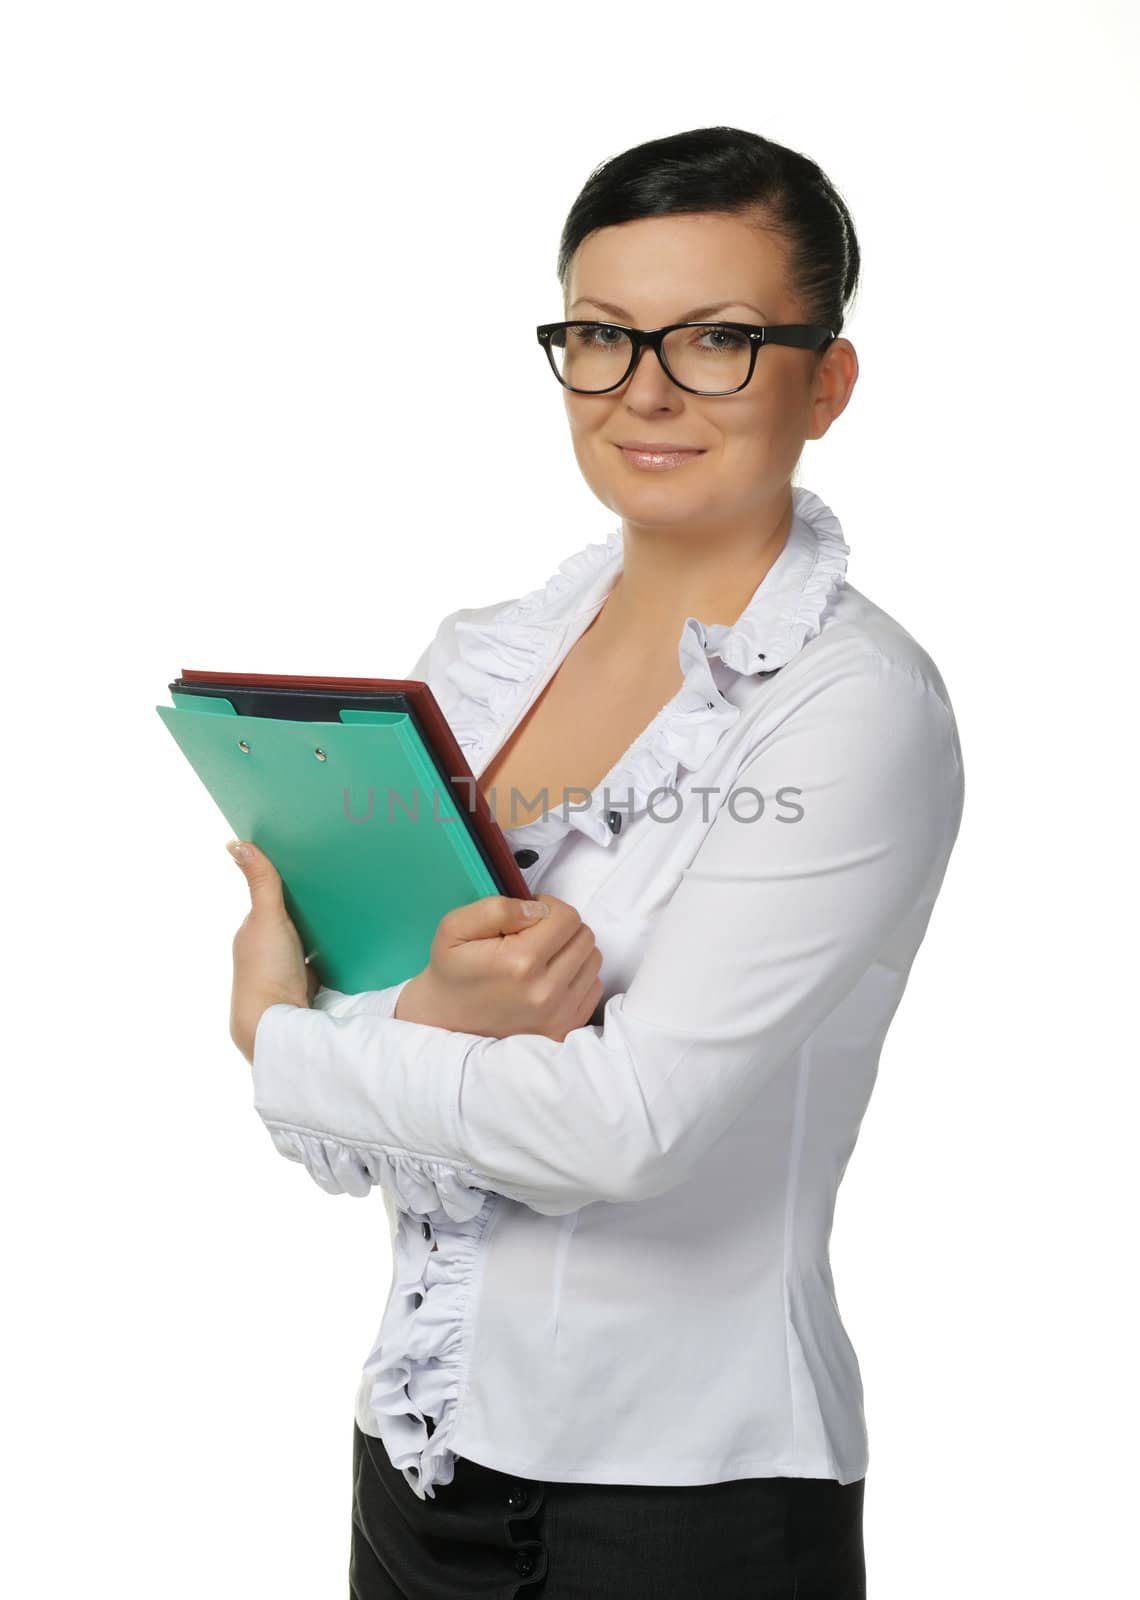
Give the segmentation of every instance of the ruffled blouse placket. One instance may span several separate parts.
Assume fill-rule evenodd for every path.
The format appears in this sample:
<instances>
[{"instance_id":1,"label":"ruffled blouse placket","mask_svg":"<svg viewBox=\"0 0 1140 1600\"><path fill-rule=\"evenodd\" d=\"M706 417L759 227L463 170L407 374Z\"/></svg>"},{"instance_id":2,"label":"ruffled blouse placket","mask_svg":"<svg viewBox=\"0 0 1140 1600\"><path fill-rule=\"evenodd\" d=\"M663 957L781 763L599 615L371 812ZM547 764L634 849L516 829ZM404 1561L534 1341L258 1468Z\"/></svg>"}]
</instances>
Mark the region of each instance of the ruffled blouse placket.
<instances>
[{"instance_id":1,"label":"ruffled blouse placket","mask_svg":"<svg viewBox=\"0 0 1140 1600\"><path fill-rule=\"evenodd\" d=\"M481 1261L479 1245L492 1217L493 1196L468 1190L475 1211L464 1205L445 1209L430 1222L424 1215L400 1211L394 1238L393 1288L375 1345L365 1363L359 1391L368 1415L376 1418L388 1456L420 1499L434 1496L434 1486L452 1482L455 1457L449 1446L464 1383L469 1343L467 1328L475 1282ZM429 1434L426 1418L432 1418L433 1431Z\"/></svg>"}]
</instances>

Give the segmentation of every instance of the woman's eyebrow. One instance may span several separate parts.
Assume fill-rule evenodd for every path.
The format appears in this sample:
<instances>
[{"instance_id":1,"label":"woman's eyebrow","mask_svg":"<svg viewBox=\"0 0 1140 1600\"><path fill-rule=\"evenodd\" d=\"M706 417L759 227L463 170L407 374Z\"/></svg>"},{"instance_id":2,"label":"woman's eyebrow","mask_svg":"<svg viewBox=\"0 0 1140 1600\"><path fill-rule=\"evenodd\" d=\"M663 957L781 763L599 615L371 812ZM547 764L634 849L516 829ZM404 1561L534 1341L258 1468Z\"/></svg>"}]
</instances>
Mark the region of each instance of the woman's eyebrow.
<instances>
[{"instance_id":1,"label":"woman's eyebrow","mask_svg":"<svg viewBox=\"0 0 1140 1600\"><path fill-rule=\"evenodd\" d=\"M695 321L724 310L731 306L744 306L756 313L763 322L768 320L766 314L751 303L740 301L729 301L695 308L679 320L684 321ZM579 297L570 309L585 303L593 305L628 322L632 321L631 315L624 309L609 303L587 297Z\"/></svg>"}]
</instances>

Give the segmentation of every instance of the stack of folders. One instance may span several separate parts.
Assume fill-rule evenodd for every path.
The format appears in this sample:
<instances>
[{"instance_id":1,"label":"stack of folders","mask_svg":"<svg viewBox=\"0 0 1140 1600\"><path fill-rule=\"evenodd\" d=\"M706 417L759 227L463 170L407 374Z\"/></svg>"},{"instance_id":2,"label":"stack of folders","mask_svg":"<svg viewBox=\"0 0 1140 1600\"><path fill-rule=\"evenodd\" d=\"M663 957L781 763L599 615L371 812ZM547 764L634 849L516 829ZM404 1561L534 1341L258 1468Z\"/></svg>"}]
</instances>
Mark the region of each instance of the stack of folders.
<instances>
[{"instance_id":1,"label":"stack of folders","mask_svg":"<svg viewBox=\"0 0 1140 1600\"><path fill-rule=\"evenodd\" d=\"M184 670L169 686L174 705L155 708L238 839L249 839L265 852L281 875L287 909L323 985L348 994L386 987L419 972L427 964L438 921L448 910L489 894L533 897L428 685L414 680L343 679Z\"/></svg>"}]
</instances>

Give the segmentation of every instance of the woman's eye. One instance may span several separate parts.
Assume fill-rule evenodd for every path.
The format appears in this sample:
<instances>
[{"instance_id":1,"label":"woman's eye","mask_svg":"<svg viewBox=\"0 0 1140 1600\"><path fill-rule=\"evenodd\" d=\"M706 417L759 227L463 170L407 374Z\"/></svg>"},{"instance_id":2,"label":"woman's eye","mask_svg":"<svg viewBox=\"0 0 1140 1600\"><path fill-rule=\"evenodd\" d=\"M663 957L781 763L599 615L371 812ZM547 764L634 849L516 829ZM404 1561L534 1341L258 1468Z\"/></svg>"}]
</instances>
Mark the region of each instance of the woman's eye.
<instances>
[{"instance_id":1,"label":"woman's eye","mask_svg":"<svg viewBox=\"0 0 1140 1600\"><path fill-rule=\"evenodd\" d=\"M714 326L697 331L699 339L708 339L714 341L708 348L716 350L737 350L747 343L746 337L735 330L724 327Z\"/></svg>"},{"instance_id":2,"label":"woman's eye","mask_svg":"<svg viewBox=\"0 0 1140 1600\"><path fill-rule=\"evenodd\" d=\"M592 324L583 328L575 330L579 337L581 343L604 347L621 341L624 336L615 328L597 324Z\"/></svg>"}]
</instances>

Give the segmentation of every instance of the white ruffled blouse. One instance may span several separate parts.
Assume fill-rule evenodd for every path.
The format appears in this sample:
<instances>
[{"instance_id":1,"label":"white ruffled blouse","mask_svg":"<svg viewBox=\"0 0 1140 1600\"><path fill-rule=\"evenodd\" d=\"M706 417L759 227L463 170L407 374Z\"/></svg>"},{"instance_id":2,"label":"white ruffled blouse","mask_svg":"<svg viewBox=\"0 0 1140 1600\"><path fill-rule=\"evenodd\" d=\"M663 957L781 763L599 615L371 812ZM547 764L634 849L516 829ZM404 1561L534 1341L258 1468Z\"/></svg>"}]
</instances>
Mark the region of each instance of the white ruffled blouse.
<instances>
[{"instance_id":1,"label":"white ruffled blouse","mask_svg":"<svg viewBox=\"0 0 1140 1600\"><path fill-rule=\"evenodd\" d=\"M256 1029L253 1102L277 1149L331 1194L384 1192L393 1234L394 1272L378 1335L361 1374L354 1411L421 1499L452 1479L456 1456L539 1481L688 1485L775 1474L858 1480L869 1463L860 1370L836 1303L828 1252L834 1201L874 1083L881 1047L938 894L963 812L963 768L953 709L934 661L904 628L845 581L848 548L836 516L809 490L794 487L794 520L785 546L734 625L685 620L677 648L685 679L588 800L582 795L507 834L532 889L570 901L596 934L605 993L592 1021L558 1042L537 1034L491 1038L395 1019L400 985L352 996L321 988L311 1008L272 1004ZM623 564L621 525L603 542L589 544L522 599L449 614L409 676L428 681L478 778L604 603Z\"/></svg>"}]
</instances>

